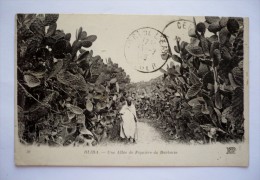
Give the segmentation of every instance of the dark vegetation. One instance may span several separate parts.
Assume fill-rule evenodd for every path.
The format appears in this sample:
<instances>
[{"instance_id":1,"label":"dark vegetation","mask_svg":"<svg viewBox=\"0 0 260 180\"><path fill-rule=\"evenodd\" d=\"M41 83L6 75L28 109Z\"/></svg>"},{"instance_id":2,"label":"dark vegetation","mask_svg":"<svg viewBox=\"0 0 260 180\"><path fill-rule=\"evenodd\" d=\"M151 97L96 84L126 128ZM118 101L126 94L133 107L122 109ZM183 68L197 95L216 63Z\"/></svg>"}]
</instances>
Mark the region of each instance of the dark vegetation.
<instances>
[{"instance_id":1,"label":"dark vegetation","mask_svg":"<svg viewBox=\"0 0 260 180\"><path fill-rule=\"evenodd\" d=\"M17 17L17 75L18 79L17 83L18 93L18 115L19 137L21 142L27 144L46 144L51 146L70 145L94 145L99 142L106 139L114 139L118 137L118 121L119 123L118 111L121 107L120 98L125 91L126 84L130 82L129 76L127 76L123 69L109 59L104 63L100 56L93 56L93 51L89 49L97 38L97 35L89 35L80 27L76 32L76 40L71 44L71 34L58 29L56 21L60 18L58 14L26 14L28 15L20 14Z\"/></svg>"},{"instance_id":2,"label":"dark vegetation","mask_svg":"<svg viewBox=\"0 0 260 180\"><path fill-rule=\"evenodd\" d=\"M190 42L180 42L177 38L177 46L174 47L175 55L170 54L176 63L172 63L166 70L161 70L164 75L149 82L140 82L131 86L131 92L136 92L137 106L139 118L150 118L161 122L161 128L173 139L177 139L183 142L187 142L194 141L202 143L207 143L212 141L225 142L239 142L243 141L244 133L244 118L243 114L244 110L243 103L244 86L243 79L243 19L237 18L232 18L206 17L204 22L196 23L196 28L189 30ZM211 34L206 38L205 34Z\"/></svg>"},{"instance_id":3,"label":"dark vegetation","mask_svg":"<svg viewBox=\"0 0 260 180\"><path fill-rule=\"evenodd\" d=\"M26 144L45 144L50 146L83 145L94 145L105 140L116 140L119 136L119 126L120 118L118 113L122 105L120 99L126 93L135 94L137 111L139 118L152 119L161 122L161 127L171 138L186 142L194 141L204 143L213 141L226 142L243 142L244 132L243 100L244 88L243 65L243 19L233 18L206 17L204 22L195 23L195 28L189 31L190 42L182 42L177 39L177 44L174 48L176 54L169 54L176 63L172 63L166 70L162 69L163 75L148 82L130 84L130 78L126 75L125 71L110 59L104 60L99 56L94 56L90 48L96 39L97 35L90 35L80 27L76 32L75 40L71 44L71 34L57 28L58 14L18 14L17 19L17 82L18 126L20 142Z\"/></svg>"}]
</instances>

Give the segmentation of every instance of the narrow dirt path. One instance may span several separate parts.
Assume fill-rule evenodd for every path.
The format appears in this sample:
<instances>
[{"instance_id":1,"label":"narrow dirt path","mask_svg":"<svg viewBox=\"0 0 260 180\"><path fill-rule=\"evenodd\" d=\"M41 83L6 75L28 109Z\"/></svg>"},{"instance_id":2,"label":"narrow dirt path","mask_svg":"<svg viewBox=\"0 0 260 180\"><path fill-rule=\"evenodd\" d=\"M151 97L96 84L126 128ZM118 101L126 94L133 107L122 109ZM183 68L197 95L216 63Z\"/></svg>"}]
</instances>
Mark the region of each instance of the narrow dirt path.
<instances>
[{"instance_id":1,"label":"narrow dirt path","mask_svg":"<svg viewBox=\"0 0 260 180\"><path fill-rule=\"evenodd\" d=\"M138 122L138 138L137 143L139 144L156 143L164 141L164 139L157 129L154 129L156 128L152 126L147 122Z\"/></svg>"},{"instance_id":2,"label":"narrow dirt path","mask_svg":"<svg viewBox=\"0 0 260 180\"><path fill-rule=\"evenodd\" d=\"M149 120L144 119L140 122L138 122L138 138L135 144L135 145L140 146L138 145L142 146L156 144L167 143L167 142L164 137L163 137L161 132L152 125L152 122L149 122ZM105 142L100 145L117 146L122 146L129 145L122 142Z\"/></svg>"}]
</instances>

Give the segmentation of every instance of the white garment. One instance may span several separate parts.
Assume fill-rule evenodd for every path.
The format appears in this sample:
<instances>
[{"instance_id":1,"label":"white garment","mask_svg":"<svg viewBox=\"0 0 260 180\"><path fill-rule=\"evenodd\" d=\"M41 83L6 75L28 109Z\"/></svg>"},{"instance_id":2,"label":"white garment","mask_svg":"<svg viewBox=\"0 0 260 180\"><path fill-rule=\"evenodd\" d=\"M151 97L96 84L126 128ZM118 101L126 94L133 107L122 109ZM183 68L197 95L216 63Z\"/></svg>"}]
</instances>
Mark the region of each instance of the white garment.
<instances>
[{"instance_id":1,"label":"white garment","mask_svg":"<svg viewBox=\"0 0 260 180\"><path fill-rule=\"evenodd\" d=\"M134 104L133 104L130 106L126 105L124 105L120 111L120 112L122 115L122 121L120 127L120 137L125 138L132 138L136 140L137 140L137 122L134 120L137 119L136 112L136 110Z\"/></svg>"}]
</instances>

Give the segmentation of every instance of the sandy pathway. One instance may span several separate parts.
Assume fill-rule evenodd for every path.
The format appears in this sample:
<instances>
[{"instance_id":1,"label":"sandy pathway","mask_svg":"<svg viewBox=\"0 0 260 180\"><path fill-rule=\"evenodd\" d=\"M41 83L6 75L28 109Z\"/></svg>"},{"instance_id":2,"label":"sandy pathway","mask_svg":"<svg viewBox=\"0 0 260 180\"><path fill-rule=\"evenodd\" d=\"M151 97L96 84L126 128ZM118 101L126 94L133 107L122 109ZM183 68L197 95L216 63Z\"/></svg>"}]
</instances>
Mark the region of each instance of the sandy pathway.
<instances>
[{"instance_id":1,"label":"sandy pathway","mask_svg":"<svg viewBox=\"0 0 260 180\"><path fill-rule=\"evenodd\" d=\"M142 122L138 122L138 139L137 143L139 144L156 143L164 141L162 137L161 138L161 134L157 131L159 130L157 130L148 123Z\"/></svg>"},{"instance_id":2,"label":"sandy pathway","mask_svg":"<svg viewBox=\"0 0 260 180\"><path fill-rule=\"evenodd\" d=\"M137 146L142 146L156 144L160 143L165 142L164 138L161 135L158 130L151 126L149 122L138 122L138 139L135 144ZM117 146L122 146L129 145L121 142L104 142L100 145ZM131 143L130 145L132 145Z\"/></svg>"}]
</instances>

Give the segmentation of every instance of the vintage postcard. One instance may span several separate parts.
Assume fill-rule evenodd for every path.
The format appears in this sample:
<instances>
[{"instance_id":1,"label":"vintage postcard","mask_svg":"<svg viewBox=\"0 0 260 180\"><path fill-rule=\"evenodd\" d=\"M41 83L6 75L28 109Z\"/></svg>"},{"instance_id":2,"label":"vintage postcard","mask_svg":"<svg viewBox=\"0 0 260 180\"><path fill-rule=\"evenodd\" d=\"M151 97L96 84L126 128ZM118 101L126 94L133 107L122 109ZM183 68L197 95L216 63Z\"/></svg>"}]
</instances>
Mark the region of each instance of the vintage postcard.
<instances>
[{"instance_id":1,"label":"vintage postcard","mask_svg":"<svg viewBox=\"0 0 260 180\"><path fill-rule=\"evenodd\" d=\"M21 166L248 166L249 131L248 100L248 38L249 34L248 18L238 17L188 17L153 15L123 15L57 14L16 14L16 48L15 115L15 164Z\"/></svg>"}]
</instances>

